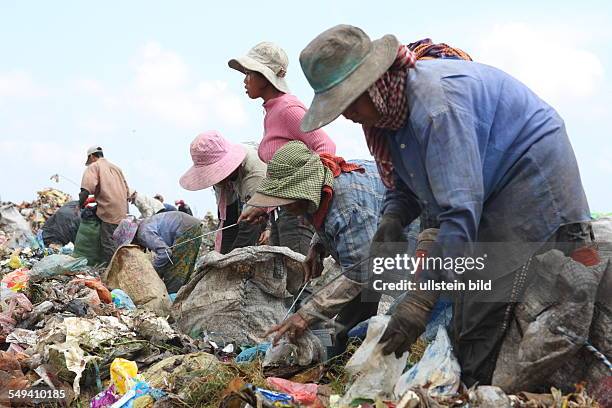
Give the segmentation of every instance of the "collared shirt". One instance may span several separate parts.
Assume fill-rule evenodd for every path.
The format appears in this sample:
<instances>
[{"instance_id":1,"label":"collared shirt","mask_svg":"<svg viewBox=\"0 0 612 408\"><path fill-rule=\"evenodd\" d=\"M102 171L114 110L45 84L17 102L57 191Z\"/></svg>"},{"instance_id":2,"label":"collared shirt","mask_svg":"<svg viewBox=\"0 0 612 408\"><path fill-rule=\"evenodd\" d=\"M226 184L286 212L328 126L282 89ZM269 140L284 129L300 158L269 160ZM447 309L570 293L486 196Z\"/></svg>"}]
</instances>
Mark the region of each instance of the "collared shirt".
<instances>
[{"instance_id":1,"label":"collared shirt","mask_svg":"<svg viewBox=\"0 0 612 408\"><path fill-rule=\"evenodd\" d=\"M303 104L296 96L289 94L283 94L275 98L269 100L263 104L266 111L266 115L264 119L264 133L263 138L258 147L258 152L260 159L266 163L270 161L277 150L290 141L296 140L301 141L313 152L335 154L336 148L335 144L323 129L319 129L311 132L305 133L301 131L300 126L301 121L306 112L306 108Z\"/></svg>"},{"instance_id":2,"label":"collared shirt","mask_svg":"<svg viewBox=\"0 0 612 408\"><path fill-rule=\"evenodd\" d=\"M112 224L118 224L122 219L126 217L128 210L128 185L120 168L104 158L99 158L97 161L87 166L82 178L81 188L86 189L91 194L95 195L97 206L96 214L102 221Z\"/></svg>"},{"instance_id":3,"label":"collared shirt","mask_svg":"<svg viewBox=\"0 0 612 408\"><path fill-rule=\"evenodd\" d=\"M247 153L238 170L238 174L236 179L230 182L230 188L224 188L224 184L217 184L213 186L216 195L217 205L219 205L221 192L225 189L226 199L225 201L228 206L238 199L245 204L255 193L261 182L266 175L266 164L259 159L254 148L244 144Z\"/></svg>"},{"instance_id":4,"label":"collared shirt","mask_svg":"<svg viewBox=\"0 0 612 408\"><path fill-rule=\"evenodd\" d=\"M409 108L409 117L404 127L397 131L388 133L390 149L395 170L396 190L387 194L384 211L402 214L408 223L423 211L426 219L436 220L441 224L437 241L444 246L445 256L455 256L449 248L468 242L545 242L561 225L589 220L589 211L576 160L562 120L557 112L516 79L497 69L480 63L452 60L418 61L416 67L408 72L406 86ZM517 258L516 267L532 254L521 254Z\"/></svg>"},{"instance_id":5,"label":"collared shirt","mask_svg":"<svg viewBox=\"0 0 612 408\"><path fill-rule=\"evenodd\" d=\"M156 214L142 221L138 228L136 238L137 242L142 246L154 252L155 256L153 263L156 269L162 267L167 264L171 251L166 254L166 250L175 243L176 239L182 234L194 226L202 222L198 219L183 212L175 211L169 211Z\"/></svg>"},{"instance_id":6,"label":"collared shirt","mask_svg":"<svg viewBox=\"0 0 612 408\"><path fill-rule=\"evenodd\" d=\"M333 186L333 195L327 214L314 242L322 243L331 256L339 263L347 278L365 284L367 277L368 262L362 262L367 258L372 240L377 228L385 192L385 188L380 179L376 165L373 161L352 160L349 162L357 164L365 169L364 173L355 172L343 173L334 179Z\"/></svg>"},{"instance_id":7,"label":"collared shirt","mask_svg":"<svg viewBox=\"0 0 612 408\"><path fill-rule=\"evenodd\" d=\"M163 203L158 200L137 192L134 200L134 204L137 208L141 214L141 218L146 218L151 216L157 213L165 208Z\"/></svg>"}]
</instances>

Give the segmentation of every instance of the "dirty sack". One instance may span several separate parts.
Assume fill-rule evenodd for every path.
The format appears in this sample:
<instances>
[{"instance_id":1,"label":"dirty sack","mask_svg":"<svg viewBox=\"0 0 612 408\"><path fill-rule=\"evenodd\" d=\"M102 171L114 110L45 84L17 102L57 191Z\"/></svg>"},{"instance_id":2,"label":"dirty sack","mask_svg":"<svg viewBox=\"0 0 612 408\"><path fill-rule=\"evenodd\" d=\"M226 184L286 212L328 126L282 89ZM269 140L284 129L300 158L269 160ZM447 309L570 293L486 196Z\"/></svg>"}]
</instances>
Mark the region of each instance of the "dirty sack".
<instances>
[{"instance_id":1,"label":"dirty sack","mask_svg":"<svg viewBox=\"0 0 612 408\"><path fill-rule=\"evenodd\" d=\"M382 353L382 346L379 342L390 320L390 316L375 316L370 319L366 339L347 363L345 368L351 376L352 384L340 401L340 406L349 406L354 399L366 399L375 400L379 398L393 400L393 390L396 383L406 365L408 352L397 358L393 352L385 357Z\"/></svg>"},{"instance_id":2,"label":"dirty sack","mask_svg":"<svg viewBox=\"0 0 612 408\"><path fill-rule=\"evenodd\" d=\"M132 300L135 305L148 309L161 316L166 316L170 314L171 302L167 291L165 285L155 270L150 260L144 252L137 245L126 245L117 249L105 273L103 281L110 289L120 289L126 293Z\"/></svg>"},{"instance_id":3,"label":"dirty sack","mask_svg":"<svg viewBox=\"0 0 612 408\"><path fill-rule=\"evenodd\" d=\"M181 288L173 305L173 314L178 325L181 330L195 337L205 334L211 339L220 344L233 343L240 345L250 345L264 342L263 334L273 325L282 321L286 313L285 300L291 296L287 289L288 281L293 276L303 273L301 262L303 256L283 247L260 246L239 248L224 256L214 251L207 254L189 283Z\"/></svg>"},{"instance_id":4,"label":"dirty sack","mask_svg":"<svg viewBox=\"0 0 612 408\"><path fill-rule=\"evenodd\" d=\"M406 394L409 390L421 388L426 389L429 396L434 397L449 396L457 393L461 383L461 369L459 364L453 353L450 339L443 325L439 325L436 337L434 341L428 345L420 361L400 377L395 385L394 392L396 397L400 398Z\"/></svg>"},{"instance_id":5,"label":"dirty sack","mask_svg":"<svg viewBox=\"0 0 612 408\"><path fill-rule=\"evenodd\" d=\"M521 391L536 392L548 392L552 386L564 392L570 392L578 381L584 381L588 384L597 384L610 373L608 368L595 357L585 346L587 340L605 355L612 356L612 299L610 295L612 288L612 268L609 260L604 260L594 267L586 267L554 249L532 259L530 270L534 280L527 287L523 301L517 305L513 319L501 347L491 384L501 387L507 394Z\"/></svg>"}]
</instances>

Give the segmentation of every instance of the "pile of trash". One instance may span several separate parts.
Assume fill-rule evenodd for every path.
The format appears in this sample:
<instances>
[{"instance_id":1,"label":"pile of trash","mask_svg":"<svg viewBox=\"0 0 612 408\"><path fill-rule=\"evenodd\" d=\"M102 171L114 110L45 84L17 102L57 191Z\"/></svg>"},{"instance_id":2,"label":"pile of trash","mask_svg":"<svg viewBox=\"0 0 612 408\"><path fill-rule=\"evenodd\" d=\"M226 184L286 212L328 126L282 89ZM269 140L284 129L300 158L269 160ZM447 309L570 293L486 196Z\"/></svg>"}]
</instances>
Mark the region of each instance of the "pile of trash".
<instances>
[{"instance_id":1,"label":"pile of trash","mask_svg":"<svg viewBox=\"0 0 612 408\"><path fill-rule=\"evenodd\" d=\"M147 255L138 246L128 245L119 248L107 268L91 267L84 258L74 257L71 244L49 248L34 233L37 215L26 220L16 205L3 205L0 220L0 406L53 403L101 408L142 407L311 407L415 408L420 407L598 407L609 403L612 381L603 381L596 390L578 384L574 392L554 388L543 394L517 392L510 394L495 386L465 387L461 381L461 371L444 324L432 328L430 343L422 339L401 357L383 355L379 341L391 317L383 314L393 299L386 299L376 316L358 327L363 335L355 335L345 353L331 357L330 331L320 328L307 331L297 345L284 340L273 346L263 333L289 315L302 288L304 256L285 248L266 246L239 248L224 256L212 251L214 235L204 244L192 278L177 294L169 294ZM322 276L309 284L305 293L311 293L340 274L340 268L328 257ZM54 215L41 206L58 209L63 196L47 191L33 207L44 216ZM598 219L594 232L605 241L612 242L612 217ZM209 212L204 231L217 229L217 221ZM604 245L599 249L606 257L610 248Z\"/></svg>"},{"instance_id":2,"label":"pile of trash","mask_svg":"<svg viewBox=\"0 0 612 408\"><path fill-rule=\"evenodd\" d=\"M22 202L18 207L21 214L30 223L32 231L36 233L53 214L55 214L58 209L71 200L71 196L68 194L56 189L51 188L47 188L37 192L37 199L31 202Z\"/></svg>"}]
</instances>

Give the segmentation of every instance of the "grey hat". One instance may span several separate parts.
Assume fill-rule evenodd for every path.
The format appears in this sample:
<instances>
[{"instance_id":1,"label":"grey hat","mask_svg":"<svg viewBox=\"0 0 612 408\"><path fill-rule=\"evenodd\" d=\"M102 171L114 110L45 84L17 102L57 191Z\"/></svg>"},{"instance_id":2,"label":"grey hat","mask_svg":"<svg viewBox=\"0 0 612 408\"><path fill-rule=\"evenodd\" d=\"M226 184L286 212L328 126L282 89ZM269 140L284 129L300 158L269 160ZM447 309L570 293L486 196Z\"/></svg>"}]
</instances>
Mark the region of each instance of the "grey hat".
<instances>
[{"instance_id":1,"label":"grey hat","mask_svg":"<svg viewBox=\"0 0 612 408\"><path fill-rule=\"evenodd\" d=\"M300 55L300 63L303 71L315 94L314 98L309 109L301 122L301 131L309 132L319 128L331 122L343 113L348 106L352 103L386 72L395 60L400 44L396 37L392 35L386 35L380 39L372 41L364 31L357 27L346 25L338 25L323 32L307 45Z\"/></svg>"},{"instance_id":2,"label":"grey hat","mask_svg":"<svg viewBox=\"0 0 612 408\"><path fill-rule=\"evenodd\" d=\"M246 56L239 57L228 61L228 65L232 68L244 73L247 71L256 71L263 75L275 88L284 93L290 93L289 88L284 78L287 72L288 64L288 57L284 50L276 44L269 42L261 42L250 49Z\"/></svg>"}]
</instances>

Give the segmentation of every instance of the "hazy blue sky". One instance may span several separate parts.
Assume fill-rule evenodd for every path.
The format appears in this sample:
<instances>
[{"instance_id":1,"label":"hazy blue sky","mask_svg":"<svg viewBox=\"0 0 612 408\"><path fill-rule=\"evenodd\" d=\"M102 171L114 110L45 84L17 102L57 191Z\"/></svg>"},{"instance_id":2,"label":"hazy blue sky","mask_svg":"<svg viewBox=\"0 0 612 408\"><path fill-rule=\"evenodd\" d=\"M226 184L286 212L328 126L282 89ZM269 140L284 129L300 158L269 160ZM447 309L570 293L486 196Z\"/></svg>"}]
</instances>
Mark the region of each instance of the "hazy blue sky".
<instances>
[{"instance_id":1,"label":"hazy blue sky","mask_svg":"<svg viewBox=\"0 0 612 408\"><path fill-rule=\"evenodd\" d=\"M190 165L188 145L201 130L216 129L233 141L258 141L262 135L263 108L244 94L241 74L228 68L227 59L244 54L252 45L264 40L276 42L286 50L290 59L288 81L292 91L308 105L313 95L299 67L298 56L302 48L320 32L340 22L360 26L374 39L390 32L406 43L427 37L459 47L470 53L475 60L497 66L528 84L563 115L579 162L592 211L612 211L612 77L612 6L610 1L518 1L508 2L474 1L423 2L407 1L228 1L224 2L186 1L0 1L0 199L13 201L32 200L38 189L54 185L76 196L79 188L63 180L58 186L48 179L57 172L79 183L83 169L87 146L101 144L108 158L123 169L129 184L145 194L163 193L168 201L183 197L200 214L215 207L212 191L186 192L178 186L178 178ZM338 154L348 158L369 158L360 127L342 120L326 127L338 146Z\"/></svg>"}]
</instances>

